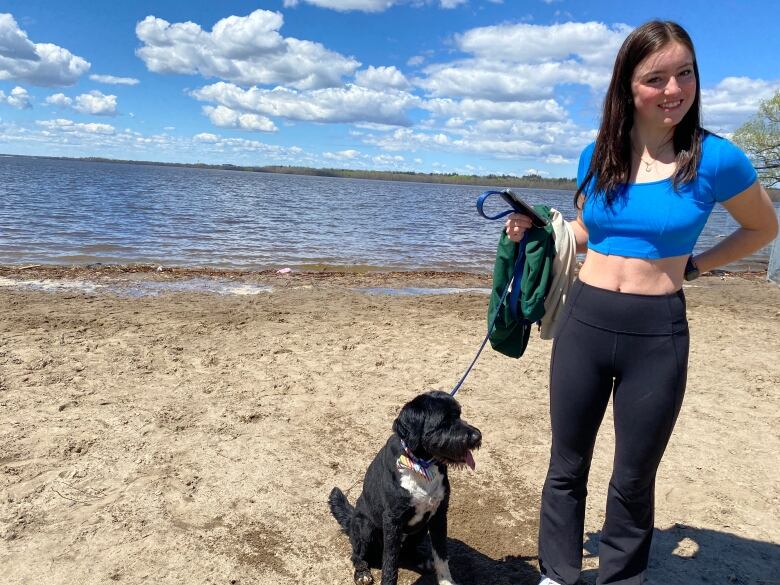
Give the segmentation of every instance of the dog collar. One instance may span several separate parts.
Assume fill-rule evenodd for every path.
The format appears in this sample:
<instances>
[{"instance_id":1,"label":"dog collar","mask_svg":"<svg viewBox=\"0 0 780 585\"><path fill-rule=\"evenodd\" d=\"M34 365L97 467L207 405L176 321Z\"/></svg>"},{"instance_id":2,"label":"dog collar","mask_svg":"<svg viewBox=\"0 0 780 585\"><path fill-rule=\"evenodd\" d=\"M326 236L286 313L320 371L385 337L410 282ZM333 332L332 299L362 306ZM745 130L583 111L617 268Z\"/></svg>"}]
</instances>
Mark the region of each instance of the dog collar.
<instances>
[{"instance_id":1,"label":"dog collar","mask_svg":"<svg viewBox=\"0 0 780 585\"><path fill-rule=\"evenodd\" d=\"M396 463L396 466L399 471L405 469L410 470L428 481L432 481L432 473L430 468L433 463L433 459L427 460L423 460L416 457L402 439L401 444L403 451L399 456Z\"/></svg>"}]
</instances>

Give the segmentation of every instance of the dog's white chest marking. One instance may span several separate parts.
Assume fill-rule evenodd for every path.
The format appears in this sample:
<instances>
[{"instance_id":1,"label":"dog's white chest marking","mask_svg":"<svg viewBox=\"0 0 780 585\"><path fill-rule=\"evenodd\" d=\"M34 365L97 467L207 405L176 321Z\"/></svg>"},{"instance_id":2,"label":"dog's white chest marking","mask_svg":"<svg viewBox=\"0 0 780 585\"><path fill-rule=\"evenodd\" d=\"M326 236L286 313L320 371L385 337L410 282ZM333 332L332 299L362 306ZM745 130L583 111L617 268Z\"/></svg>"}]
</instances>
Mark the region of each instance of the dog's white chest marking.
<instances>
[{"instance_id":1,"label":"dog's white chest marking","mask_svg":"<svg viewBox=\"0 0 780 585\"><path fill-rule=\"evenodd\" d=\"M421 521L427 512L431 516L435 514L444 497L445 493L443 482L443 477L435 466L430 469L432 476L430 482L413 471L406 469L400 470L401 482L400 480L401 487L410 493L412 504L415 509L415 514L408 524L410 526L414 525Z\"/></svg>"}]
</instances>

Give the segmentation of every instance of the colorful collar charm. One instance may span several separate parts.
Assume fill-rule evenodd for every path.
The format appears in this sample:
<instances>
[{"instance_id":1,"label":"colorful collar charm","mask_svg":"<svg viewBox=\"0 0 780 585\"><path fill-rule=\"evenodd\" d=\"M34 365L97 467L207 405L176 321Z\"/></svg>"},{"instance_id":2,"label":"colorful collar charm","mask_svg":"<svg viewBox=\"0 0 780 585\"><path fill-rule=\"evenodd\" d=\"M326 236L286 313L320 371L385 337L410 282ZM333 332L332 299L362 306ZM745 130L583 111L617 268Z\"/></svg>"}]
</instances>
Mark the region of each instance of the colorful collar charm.
<instances>
[{"instance_id":1,"label":"colorful collar charm","mask_svg":"<svg viewBox=\"0 0 780 585\"><path fill-rule=\"evenodd\" d=\"M432 476L432 471L429 469L433 462L433 460L421 460L414 456L414 455L402 439L401 441L401 445L404 451L399 457L396 463L396 466L399 471L405 469L410 470L426 480L431 482Z\"/></svg>"}]
</instances>

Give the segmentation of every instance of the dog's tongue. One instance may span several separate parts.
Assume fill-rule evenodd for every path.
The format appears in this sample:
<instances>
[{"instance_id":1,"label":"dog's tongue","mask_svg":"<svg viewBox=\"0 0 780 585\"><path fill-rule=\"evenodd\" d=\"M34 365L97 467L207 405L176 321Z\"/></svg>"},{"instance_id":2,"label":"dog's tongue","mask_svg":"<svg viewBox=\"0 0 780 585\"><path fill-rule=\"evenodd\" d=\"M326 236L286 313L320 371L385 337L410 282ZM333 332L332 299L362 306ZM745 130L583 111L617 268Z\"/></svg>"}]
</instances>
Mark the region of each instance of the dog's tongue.
<instances>
[{"instance_id":1,"label":"dog's tongue","mask_svg":"<svg viewBox=\"0 0 780 585\"><path fill-rule=\"evenodd\" d=\"M473 470L475 470L475 461L473 457L472 453L469 449L466 453L465 459L465 463Z\"/></svg>"}]
</instances>

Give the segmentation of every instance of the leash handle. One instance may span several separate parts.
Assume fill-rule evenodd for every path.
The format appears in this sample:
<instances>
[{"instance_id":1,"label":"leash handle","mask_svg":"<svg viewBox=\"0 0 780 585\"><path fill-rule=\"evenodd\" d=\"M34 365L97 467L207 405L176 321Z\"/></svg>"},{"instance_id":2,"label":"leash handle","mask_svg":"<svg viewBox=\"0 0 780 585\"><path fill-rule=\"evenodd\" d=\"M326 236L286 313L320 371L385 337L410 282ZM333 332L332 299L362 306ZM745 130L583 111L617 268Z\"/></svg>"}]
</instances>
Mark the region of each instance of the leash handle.
<instances>
[{"instance_id":1,"label":"leash handle","mask_svg":"<svg viewBox=\"0 0 780 585\"><path fill-rule=\"evenodd\" d=\"M484 218L490 220L497 220L517 211L513 208L502 212L494 216L487 215L483 208L484 204L488 198L494 195L498 195L503 197L502 192L503 191L489 190L484 192L478 197L476 205L478 213Z\"/></svg>"}]
</instances>

